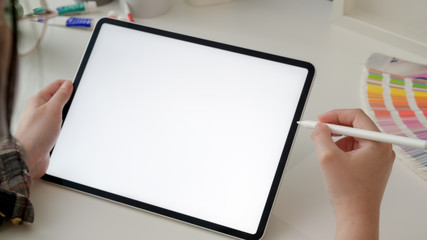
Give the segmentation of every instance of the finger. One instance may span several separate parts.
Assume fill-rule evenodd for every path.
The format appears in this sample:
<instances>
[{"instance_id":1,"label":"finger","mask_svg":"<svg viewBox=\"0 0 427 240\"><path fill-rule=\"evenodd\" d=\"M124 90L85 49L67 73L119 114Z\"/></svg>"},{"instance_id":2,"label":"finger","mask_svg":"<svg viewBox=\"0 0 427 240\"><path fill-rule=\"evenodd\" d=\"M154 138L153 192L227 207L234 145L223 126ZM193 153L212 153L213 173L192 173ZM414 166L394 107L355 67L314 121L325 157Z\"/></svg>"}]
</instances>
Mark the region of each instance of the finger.
<instances>
[{"instance_id":1,"label":"finger","mask_svg":"<svg viewBox=\"0 0 427 240\"><path fill-rule=\"evenodd\" d=\"M379 131L374 122L360 109L336 109L320 115L318 117L319 121L327 123L331 123L341 125L361 128L375 131Z\"/></svg>"},{"instance_id":2,"label":"finger","mask_svg":"<svg viewBox=\"0 0 427 240\"><path fill-rule=\"evenodd\" d=\"M315 145L319 161L327 161L331 160L330 158L334 156L339 150L332 138L330 129L328 128L326 124L320 123L318 124L317 124L314 131L312 132L311 137Z\"/></svg>"},{"instance_id":3,"label":"finger","mask_svg":"<svg viewBox=\"0 0 427 240\"><path fill-rule=\"evenodd\" d=\"M336 109L325 113L318 116L319 121L324 122L338 124L343 125L352 126L357 114L355 110L353 109Z\"/></svg>"},{"instance_id":4,"label":"finger","mask_svg":"<svg viewBox=\"0 0 427 240\"><path fill-rule=\"evenodd\" d=\"M38 93L35 95L33 99L35 100L34 103L38 106L42 105L46 103L50 100L60 87L65 80L58 80L56 81L51 83L45 87Z\"/></svg>"},{"instance_id":5,"label":"finger","mask_svg":"<svg viewBox=\"0 0 427 240\"><path fill-rule=\"evenodd\" d=\"M52 97L49 102L49 104L53 106L53 107L62 111L63 108L69 99L72 93L73 87L73 85L71 81L67 80L62 82L57 90Z\"/></svg>"}]
</instances>

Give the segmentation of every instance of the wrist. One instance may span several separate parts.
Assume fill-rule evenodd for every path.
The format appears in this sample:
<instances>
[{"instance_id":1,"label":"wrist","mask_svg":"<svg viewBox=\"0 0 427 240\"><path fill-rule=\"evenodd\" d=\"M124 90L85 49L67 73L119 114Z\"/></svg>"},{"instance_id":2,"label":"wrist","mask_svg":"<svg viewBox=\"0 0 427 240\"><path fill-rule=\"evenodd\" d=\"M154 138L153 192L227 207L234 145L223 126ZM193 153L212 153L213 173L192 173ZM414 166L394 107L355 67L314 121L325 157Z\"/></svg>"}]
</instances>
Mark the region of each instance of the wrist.
<instances>
[{"instance_id":1,"label":"wrist","mask_svg":"<svg viewBox=\"0 0 427 240\"><path fill-rule=\"evenodd\" d=\"M26 141L26 139L25 138L21 138L20 135L16 134L15 137L15 139L17 143L20 147L21 151L20 151L24 156L26 166L27 164L27 169L30 176L31 180L34 180L35 179L33 175L34 175L35 162L33 158L34 158L35 154L33 149L36 149L32 143L31 145L31 141Z\"/></svg>"},{"instance_id":2,"label":"wrist","mask_svg":"<svg viewBox=\"0 0 427 240\"><path fill-rule=\"evenodd\" d=\"M379 230L380 206L370 206L366 204L355 203L347 206L342 206L334 208L336 220L336 231L335 240L349 240L356 239L375 240L379 239Z\"/></svg>"}]
</instances>

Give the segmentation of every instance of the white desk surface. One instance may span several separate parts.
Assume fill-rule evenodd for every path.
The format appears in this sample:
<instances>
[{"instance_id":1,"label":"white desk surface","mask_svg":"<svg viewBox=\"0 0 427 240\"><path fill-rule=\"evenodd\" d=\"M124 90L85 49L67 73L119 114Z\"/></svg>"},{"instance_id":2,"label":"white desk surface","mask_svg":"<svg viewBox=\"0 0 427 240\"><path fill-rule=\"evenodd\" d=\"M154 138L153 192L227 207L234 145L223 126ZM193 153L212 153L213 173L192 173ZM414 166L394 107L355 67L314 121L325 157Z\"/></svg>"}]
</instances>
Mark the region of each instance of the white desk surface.
<instances>
[{"instance_id":1,"label":"white desk surface","mask_svg":"<svg viewBox=\"0 0 427 240\"><path fill-rule=\"evenodd\" d=\"M352 108L361 107L360 90L362 67L370 54L376 52L426 64L427 59L412 53L331 24L332 2L324 0L235 0L227 4L205 7L192 7L183 0L174 0L174 6L167 14L151 19L135 19L138 23L159 28L311 62L316 68L316 75L303 119L315 119L318 114L336 108ZM31 226L17 227L7 224L0 229L1 239L177 239L230 239L225 236L128 207L73 191L41 181L36 181L33 185L31 198L36 210L35 223ZM299 129L294 144L264 239L291 239L295 240L334 239L335 220L325 192L320 169L315 157L314 146L306 129ZM45 85L57 79L73 79L90 35L89 31L50 27L37 53L21 58L21 81L13 129L21 115L26 99L34 94ZM405 166L400 160L396 160L383 201L381 216L380 237L387 240L400 239L426 239L427 231L425 225L427 213L427 183ZM100 8L96 16L105 16L110 9L120 11L116 2ZM57 5L59 1L50 1L52 5ZM60 3L73 2L69 0Z\"/></svg>"}]
</instances>

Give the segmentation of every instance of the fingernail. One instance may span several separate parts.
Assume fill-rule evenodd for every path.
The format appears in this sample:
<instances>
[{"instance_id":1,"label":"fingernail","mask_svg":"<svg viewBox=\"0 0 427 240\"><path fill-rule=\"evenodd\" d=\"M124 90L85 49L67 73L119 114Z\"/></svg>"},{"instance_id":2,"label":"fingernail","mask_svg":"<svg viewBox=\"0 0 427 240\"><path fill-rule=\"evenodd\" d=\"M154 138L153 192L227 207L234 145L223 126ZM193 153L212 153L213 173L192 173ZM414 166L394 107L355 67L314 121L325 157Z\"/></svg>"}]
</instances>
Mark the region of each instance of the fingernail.
<instances>
[{"instance_id":1,"label":"fingernail","mask_svg":"<svg viewBox=\"0 0 427 240\"><path fill-rule=\"evenodd\" d=\"M69 88L69 81L65 81L65 83L64 81L60 87L61 88L65 88L65 89Z\"/></svg>"}]
</instances>

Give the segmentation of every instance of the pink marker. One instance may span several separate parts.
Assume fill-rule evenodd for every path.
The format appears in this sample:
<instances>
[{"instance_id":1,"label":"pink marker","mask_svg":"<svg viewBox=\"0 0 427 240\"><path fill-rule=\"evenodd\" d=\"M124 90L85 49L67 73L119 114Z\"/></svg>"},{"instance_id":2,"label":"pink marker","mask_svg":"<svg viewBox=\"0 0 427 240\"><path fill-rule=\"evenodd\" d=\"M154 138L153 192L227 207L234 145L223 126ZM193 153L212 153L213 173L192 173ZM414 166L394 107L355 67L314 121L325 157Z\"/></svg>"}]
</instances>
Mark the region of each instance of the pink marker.
<instances>
[{"instance_id":1,"label":"pink marker","mask_svg":"<svg viewBox=\"0 0 427 240\"><path fill-rule=\"evenodd\" d=\"M134 22L130 9L126 1L127 0L120 0L120 3L122 7L122 9L130 22Z\"/></svg>"}]
</instances>

